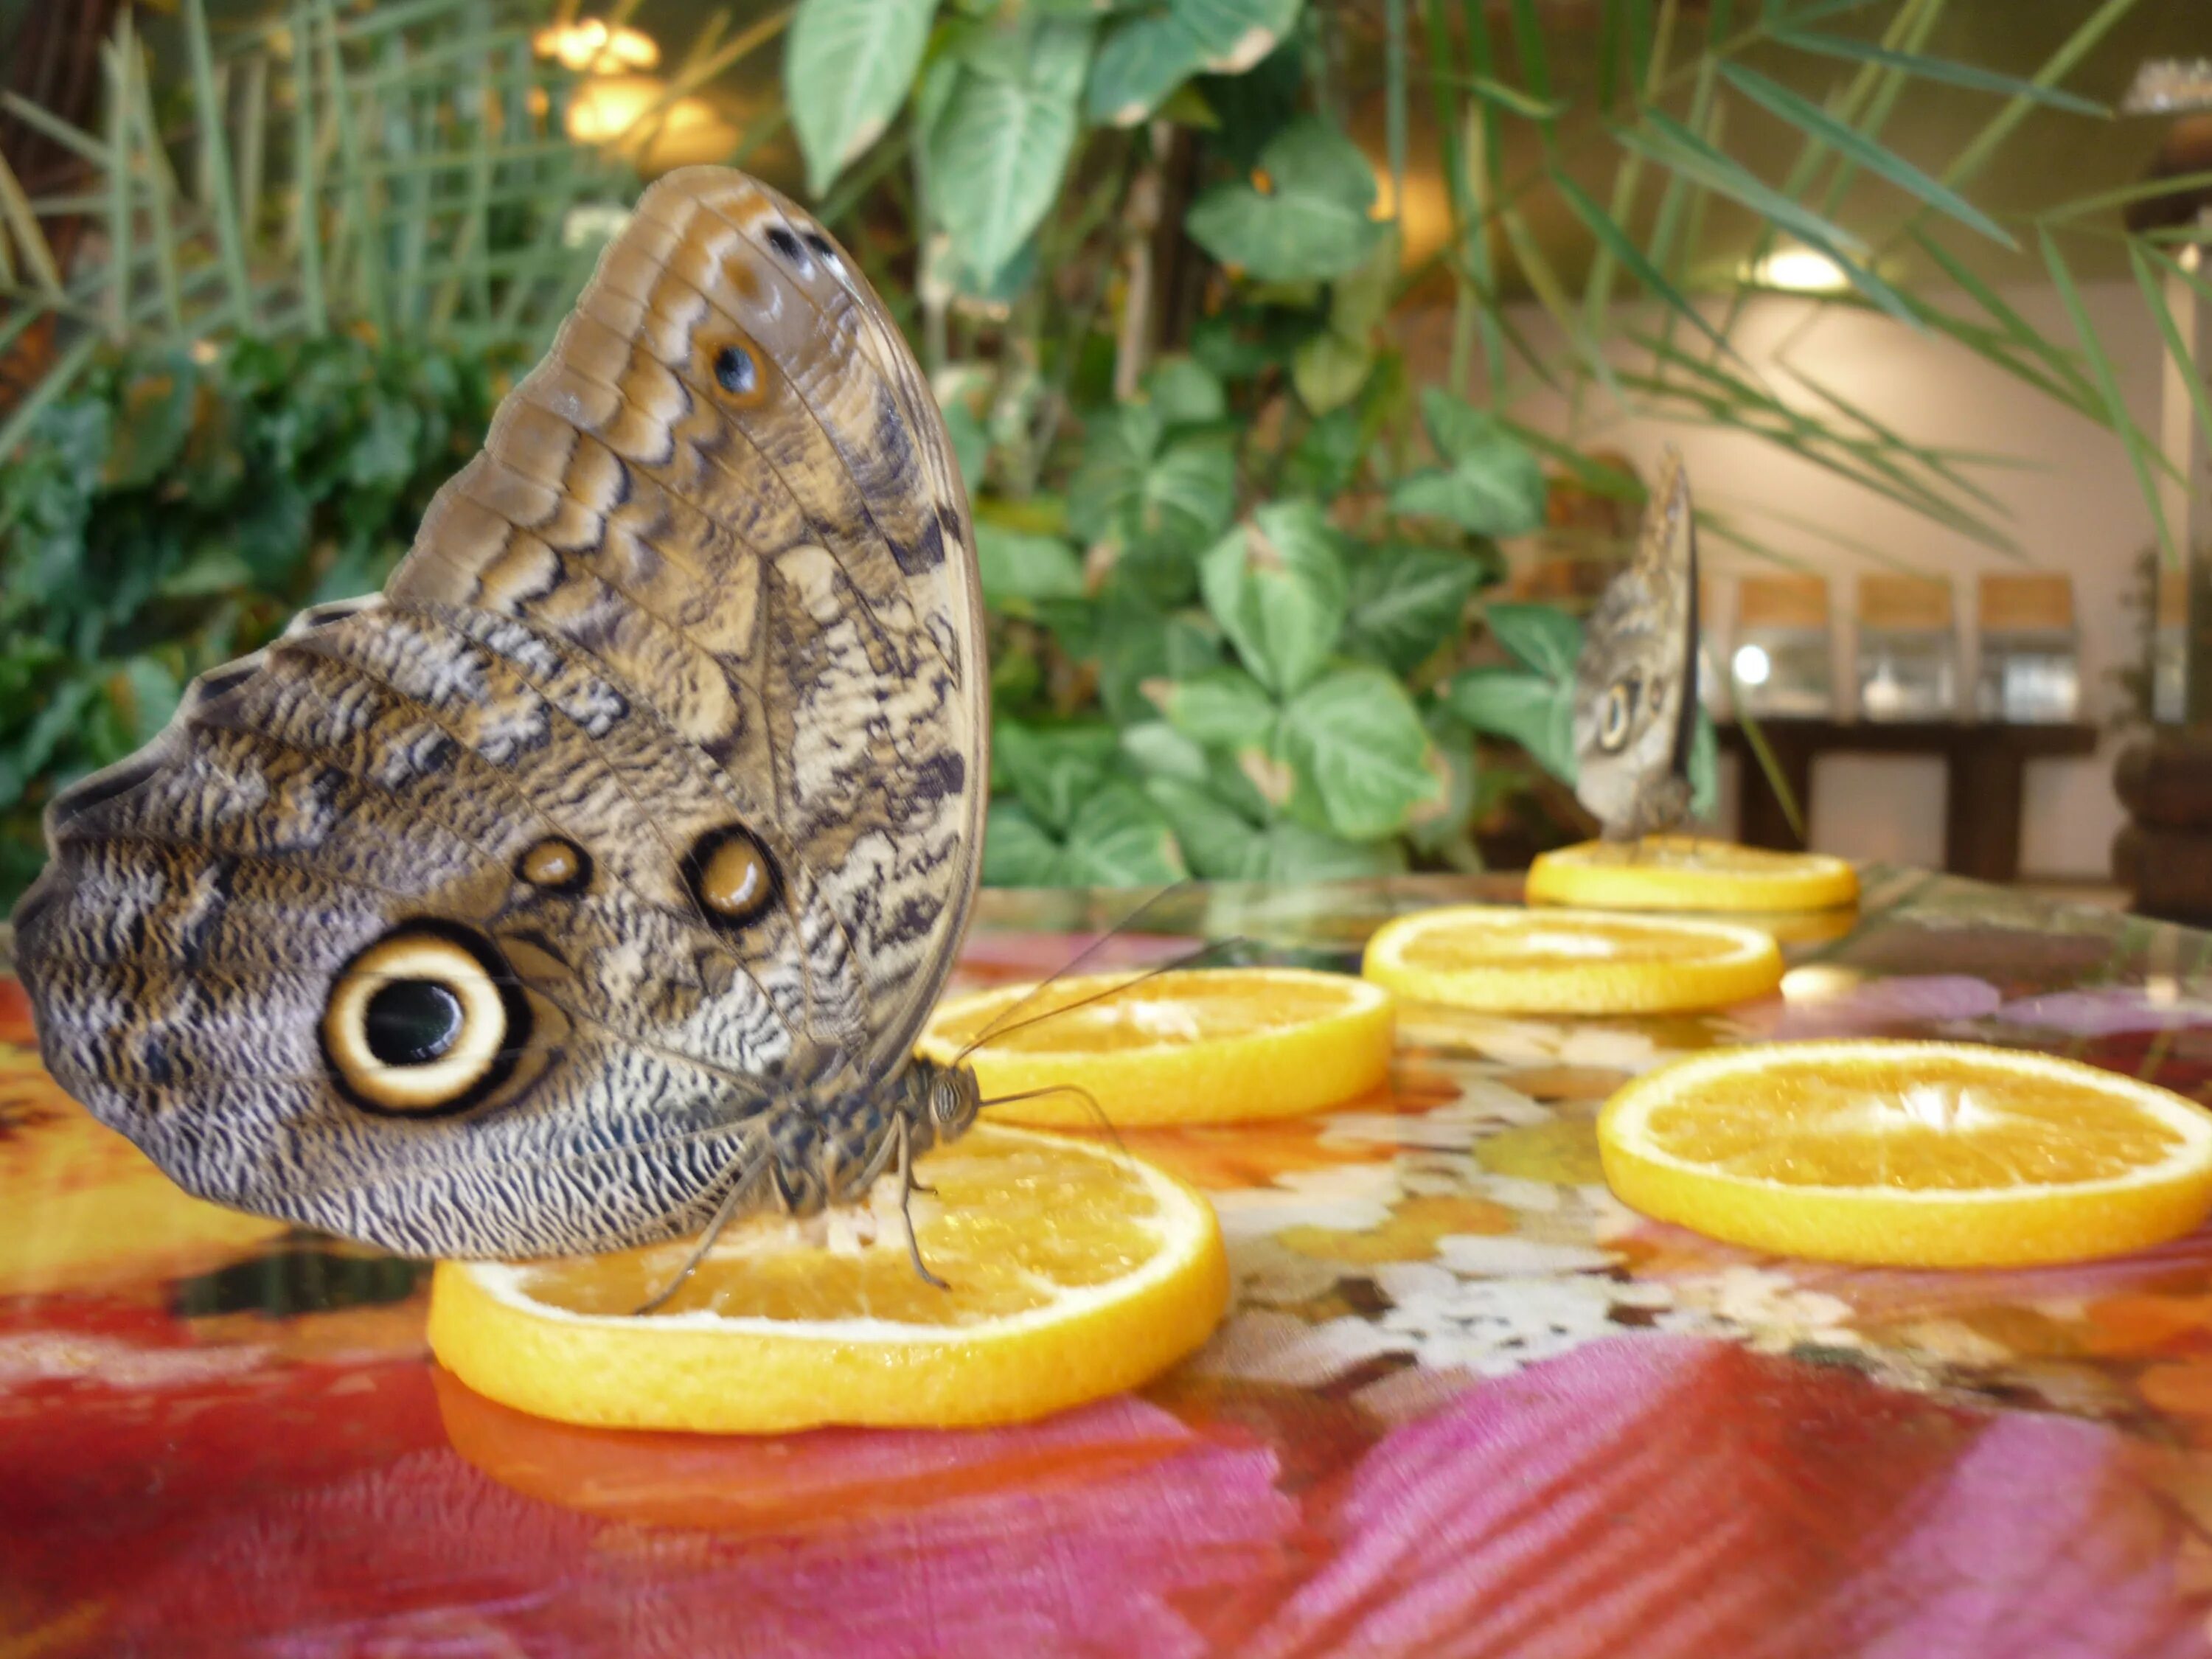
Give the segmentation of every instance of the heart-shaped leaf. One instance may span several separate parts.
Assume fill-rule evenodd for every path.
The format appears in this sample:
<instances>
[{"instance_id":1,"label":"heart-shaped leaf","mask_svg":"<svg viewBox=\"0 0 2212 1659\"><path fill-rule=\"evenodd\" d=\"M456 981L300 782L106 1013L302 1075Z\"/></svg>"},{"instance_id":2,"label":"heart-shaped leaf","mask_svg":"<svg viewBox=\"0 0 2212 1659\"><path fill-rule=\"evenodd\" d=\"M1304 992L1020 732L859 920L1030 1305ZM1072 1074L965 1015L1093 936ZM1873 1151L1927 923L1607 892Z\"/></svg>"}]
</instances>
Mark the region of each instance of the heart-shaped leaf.
<instances>
[{"instance_id":1,"label":"heart-shaped leaf","mask_svg":"<svg viewBox=\"0 0 2212 1659\"><path fill-rule=\"evenodd\" d=\"M1541 604L1501 602L1487 605L1483 616L1493 635L1517 659L1545 678L1556 683L1572 681L1583 639L1583 627L1577 619L1554 606Z\"/></svg>"},{"instance_id":2,"label":"heart-shaped leaf","mask_svg":"<svg viewBox=\"0 0 2212 1659\"><path fill-rule=\"evenodd\" d=\"M1360 552L1350 562L1348 605L1340 648L1406 676L1423 664L1446 641L1458 637L1468 600L1485 572L1482 562L1461 552L1405 544L1388 544Z\"/></svg>"},{"instance_id":3,"label":"heart-shaped leaf","mask_svg":"<svg viewBox=\"0 0 2212 1659\"><path fill-rule=\"evenodd\" d=\"M1267 690L1244 671L1224 666L1178 681L1147 682L1146 692L1176 732L1204 747L1230 751L1264 747L1272 735L1278 710Z\"/></svg>"},{"instance_id":4,"label":"heart-shaped leaf","mask_svg":"<svg viewBox=\"0 0 2212 1659\"><path fill-rule=\"evenodd\" d=\"M1431 742L1404 686L1390 674L1368 665L1338 668L1304 690L1285 705L1279 728L1279 752L1297 775L1298 788L1293 803L1304 820L1349 840L1364 841L1398 834L1418 809L1442 805L1446 788Z\"/></svg>"},{"instance_id":5,"label":"heart-shaped leaf","mask_svg":"<svg viewBox=\"0 0 2212 1659\"><path fill-rule=\"evenodd\" d=\"M1546 488L1540 465L1533 451L1496 421L1443 391L1433 387L1423 392L1423 420L1446 465L1418 471L1401 482L1390 495L1393 510L1411 515L1442 519L1474 534L1498 537L1522 534L1540 527L1545 522Z\"/></svg>"},{"instance_id":6,"label":"heart-shaped leaf","mask_svg":"<svg viewBox=\"0 0 2212 1659\"><path fill-rule=\"evenodd\" d=\"M1556 681L1516 669L1495 667L1468 670L1455 678L1444 697L1449 708L1478 731L1517 742L1547 773L1571 785L1578 771L1572 739L1573 693L1571 680Z\"/></svg>"},{"instance_id":7,"label":"heart-shaped leaf","mask_svg":"<svg viewBox=\"0 0 2212 1659\"><path fill-rule=\"evenodd\" d=\"M1032 614L1038 601L1081 599L1085 592L1081 562L1075 550L1060 538L1026 533L979 520L975 527L977 560L985 599L994 608Z\"/></svg>"},{"instance_id":8,"label":"heart-shaped leaf","mask_svg":"<svg viewBox=\"0 0 2212 1659\"><path fill-rule=\"evenodd\" d=\"M1105 784L1118 746L1112 728L1101 725L1038 729L1009 720L1000 720L994 731L994 766L1035 820L1051 830L1064 831L1071 825L1082 802Z\"/></svg>"},{"instance_id":9,"label":"heart-shaped leaf","mask_svg":"<svg viewBox=\"0 0 2212 1659\"><path fill-rule=\"evenodd\" d=\"M1297 120L1273 140L1261 154L1261 179L1218 185L1206 191L1191 209L1185 221L1189 234L1214 258L1266 283L1325 280L1350 273L1367 258L1385 232L1370 216L1377 194L1374 173L1366 158L1347 137L1318 117Z\"/></svg>"},{"instance_id":10,"label":"heart-shaped leaf","mask_svg":"<svg viewBox=\"0 0 2212 1659\"><path fill-rule=\"evenodd\" d=\"M957 250L962 267L986 289L1016 255L1057 198L1079 128L1078 101L1091 47L1091 26L1082 20L1025 15L1012 24L978 30L963 43L952 88L927 124L925 137L932 210Z\"/></svg>"},{"instance_id":11,"label":"heart-shaped leaf","mask_svg":"<svg viewBox=\"0 0 2212 1659\"><path fill-rule=\"evenodd\" d=\"M1112 781L1082 803L1070 824L1065 844L1065 884L1106 887L1135 887L1172 882L1188 873L1168 819L1146 793L1128 782Z\"/></svg>"},{"instance_id":12,"label":"heart-shaped leaf","mask_svg":"<svg viewBox=\"0 0 2212 1659\"><path fill-rule=\"evenodd\" d=\"M1308 684L1319 671L1343 625L1347 584L1335 533L1316 505L1301 501L1266 504L1200 562L1200 585L1208 607L1254 676L1279 696L1286 696Z\"/></svg>"},{"instance_id":13,"label":"heart-shaped leaf","mask_svg":"<svg viewBox=\"0 0 2212 1659\"><path fill-rule=\"evenodd\" d=\"M1018 802L994 800L988 811L981 879L988 885L1006 887L1048 887L1060 884L1064 868L1060 843Z\"/></svg>"},{"instance_id":14,"label":"heart-shaped leaf","mask_svg":"<svg viewBox=\"0 0 2212 1659\"><path fill-rule=\"evenodd\" d=\"M1302 0L1166 0L1146 7L1118 25L1103 43L1092 68L1087 100L1088 118L1096 124L1127 127L1143 121L1185 80L1202 71L1239 76L1271 52L1297 17Z\"/></svg>"},{"instance_id":15,"label":"heart-shaped leaf","mask_svg":"<svg viewBox=\"0 0 2212 1659\"><path fill-rule=\"evenodd\" d=\"M845 167L872 144L903 102L920 62L937 0L799 0L792 20L785 63L787 102L806 163L809 191L818 198Z\"/></svg>"},{"instance_id":16,"label":"heart-shaped leaf","mask_svg":"<svg viewBox=\"0 0 2212 1659\"><path fill-rule=\"evenodd\" d=\"M1235 507L1237 465L1228 436L1209 432L1169 437L1162 412L1148 404L1127 404L1103 421L1093 421L1082 460L1069 490L1070 527L1085 542L1109 542L1125 548L1154 539L1177 551L1194 555L1216 540L1229 524Z\"/></svg>"}]
</instances>

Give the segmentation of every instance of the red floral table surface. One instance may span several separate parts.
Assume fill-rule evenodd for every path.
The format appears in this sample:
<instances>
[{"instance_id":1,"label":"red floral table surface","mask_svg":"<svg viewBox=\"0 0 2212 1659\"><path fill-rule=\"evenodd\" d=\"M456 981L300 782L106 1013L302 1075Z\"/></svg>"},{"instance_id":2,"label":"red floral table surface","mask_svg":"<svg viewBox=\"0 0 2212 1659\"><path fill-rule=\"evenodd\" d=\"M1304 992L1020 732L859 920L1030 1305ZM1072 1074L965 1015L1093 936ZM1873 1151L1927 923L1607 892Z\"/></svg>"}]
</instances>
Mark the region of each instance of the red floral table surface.
<instances>
[{"instance_id":1,"label":"red floral table surface","mask_svg":"<svg viewBox=\"0 0 2212 1659\"><path fill-rule=\"evenodd\" d=\"M1144 1394L1000 1432L811 1434L752 1442L586 1431L532 1420L472 1395L428 1361L419 1267L189 1201L57 1092L38 1068L20 990L0 981L0 1659L140 1655L460 1659L583 1656L1267 1655L2094 1656L2204 1654L2212 1609L2212 1231L2137 1257L2065 1269L1971 1273L1872 1272L1758 1257L1636 1218L1603 1190L1591 1131L1597 1104L1627 1074L1707 1044L1850 1033L1937 1034L2062 1052L2212 1100L2212 938L1908 872L1874 871L1856 927L1800 918L1785 996L1702 1018L1568 1021L1406 1012L1393 1089L1310 1121L1128 1137L1212 1192L1231 1244L1233 1313L1207 1349ZM1188 890L1107 947L1106 960L1154 961L1199 936L1241 938L1246 957L1346 966L1381 919L1448 897L1510 896L1510 884L1427 878L1316 888ZM1113 895L988 895L963 973L986 981L1050 971L1128 906Z\"/></svg>"}]
</instances>

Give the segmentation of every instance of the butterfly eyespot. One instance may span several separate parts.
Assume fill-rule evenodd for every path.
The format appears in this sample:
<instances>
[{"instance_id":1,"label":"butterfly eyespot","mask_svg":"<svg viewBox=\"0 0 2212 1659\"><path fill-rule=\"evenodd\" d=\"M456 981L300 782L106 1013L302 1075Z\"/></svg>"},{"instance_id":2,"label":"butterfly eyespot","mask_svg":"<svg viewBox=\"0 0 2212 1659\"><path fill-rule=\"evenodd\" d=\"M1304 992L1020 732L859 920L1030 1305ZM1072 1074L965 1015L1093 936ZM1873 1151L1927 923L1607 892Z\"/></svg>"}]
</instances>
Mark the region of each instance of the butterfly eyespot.
<instances>
[{"instance_id":1,"label":"butterfly eyespot","mask_svg":"<svg viewBox=\"0 0 2212 1659\"><path fill-rule=\"evenodd\" d=\"M770 248L781 258L794 264L804 263L804 251L799 240L787 228L780 225L772 227L766 232L765 239Z\"/></svg>"},{"instance_id":2,"label":"butterfly eyespot","mask_svg":"<svg viewBox=\"0 0 2212 1659\"><path fill-rule=\"evenodd\" d=\"M572 894L585 890L591 880L594 865L588 853L577 844L563 837L551 836L536 842L520 854L514 867L519 880L552 893Z\"/></svg>"},{"instance_id":3,"label":"butterfly eyespot","mask_svg":"<svg viewBox=\"0 0 2212 1659\"><path fill-rule=\"evenodd\" d=\"M702 836L686 862L686 875L694 896L708 921L725 928L744 927L765 912L775 897L780 885L775 862L762 842L742 825L731 825Z\"/></svg>"},{"instance_id":4,"label":"butterfly eyespot","mask_svg":"<svg viewBox=\"0 0 2212 1659\"><path fill-rule=\"evenodd\" d=\"M1637 688L1631 679L1613 682L1608 689L1601 712L1598 744L1606 752L1613 752L1624 747L1627 740L1634 711Z\"/></svg>"},{"instance_id":5,"label":"butterfly eyespot","mask_svg":"<svg viewBox=\"0 0 2212 1659\"><path fill-rule=\"evenodd\" d=\"M724 392L740 400L752 398L758 390L759 376L757 361L750 352L739 345L727 343L716 351L713 364L715 380Z\"/></svg>"},{"instance_id":6,"label":"butterfly eyespot","mask_svg":"<svg viewBox=\"0 0 2212 1659\"><path fill-rule=\"evenodd\" d=\"M809 248L818 257L833 264L836 263L837 256L834 246L823 234L817 231L808 231L803 239Z\"/></svg>"},{"instance_id":7,"label":"butterfly eyespot","mask_svg":"<svg viewBox=\"0 0 2212 1659\"><path fill-rule=\"evenodd\" d=\"M357 953L335 976L319 1028L322 1048L339 1090L358 1107L380 1114L426 1117L458 1111L483 1101L506 1079L529 1031L530 1011L506 963L489 940L468 930L433 922L405 924Z\"/></svg>"}]
</instances>

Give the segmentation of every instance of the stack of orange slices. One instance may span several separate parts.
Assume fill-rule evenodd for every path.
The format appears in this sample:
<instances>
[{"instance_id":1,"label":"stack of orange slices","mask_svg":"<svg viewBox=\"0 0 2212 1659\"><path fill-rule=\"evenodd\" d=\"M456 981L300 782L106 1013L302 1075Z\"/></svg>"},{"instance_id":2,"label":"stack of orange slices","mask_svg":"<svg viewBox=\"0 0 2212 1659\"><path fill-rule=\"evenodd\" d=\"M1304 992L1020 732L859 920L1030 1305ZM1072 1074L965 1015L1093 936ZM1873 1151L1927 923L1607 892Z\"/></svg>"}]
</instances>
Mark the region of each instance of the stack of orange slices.
<instances>
[{"instance_id":1,"label":"stack of orange slices","mask_svg":"<svg viewBox=\"0 0 2212 1659\"><path fill-rule=\"evenodd\" d=\"M1813 911L1854 904L1859 894L1856 873L1850 862L1822 854L1776 852L1681 836L1656 836L1626 842L1589 842L1539 854L1531 867L1525 889L1529 902L1635 910L1768 912Z\"/></svg>"}]
</instances>

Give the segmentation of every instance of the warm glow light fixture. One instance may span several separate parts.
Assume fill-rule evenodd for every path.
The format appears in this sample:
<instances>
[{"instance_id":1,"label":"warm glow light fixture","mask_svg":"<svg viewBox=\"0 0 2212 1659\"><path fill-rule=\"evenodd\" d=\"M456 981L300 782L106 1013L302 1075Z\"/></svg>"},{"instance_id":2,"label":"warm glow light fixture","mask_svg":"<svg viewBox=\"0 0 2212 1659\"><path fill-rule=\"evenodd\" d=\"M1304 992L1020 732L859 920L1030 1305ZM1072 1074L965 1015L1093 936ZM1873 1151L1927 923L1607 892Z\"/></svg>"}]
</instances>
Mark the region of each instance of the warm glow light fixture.
<instances>
[{"instance_id":1,"label":"warm glow light fixture","mask_svg":"<svg viewBox=\"0 0 2212 1659\"><path fill-rule=\"evenodd\" d=\"M1816 249L1802 246L1779 246L1759 259L1750 272L1750 280L1758 286L1794 292L1816 293L1838 291L1847 286L1848 277L1835 259Z\"/></svg>"},{"instance_id":2,"label":"warm glow light fixture","mask_svg":"<svg viewBox=\"0 0 2212 1659\"><path fill-rule=\"evenodd\" d=\"M1733 660L1734 677L1741 684L1754 687L1765 684L1771 676L1771 664L1768 653L1757 644L1746 644L1736 650Z\"/></svg>"},{"instance_id":3,"label":"warm glow light fixture","mask_svg":"<svg viewBox=\"0 0 2212 1659\"><path fill-rule=\"evenodd\" d=\"M660 61L658 43L636 29L593 18L553 25L539 30L533 39L533 48L539 57L556 60L573 71L605 74L653 68Z\"/></svg>"}]
</instances>

